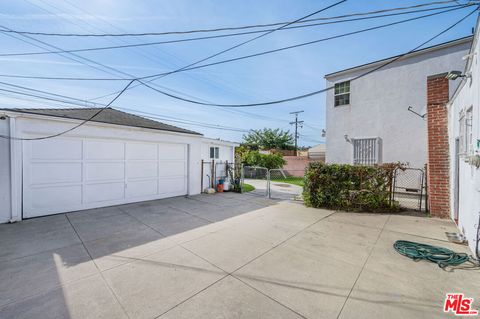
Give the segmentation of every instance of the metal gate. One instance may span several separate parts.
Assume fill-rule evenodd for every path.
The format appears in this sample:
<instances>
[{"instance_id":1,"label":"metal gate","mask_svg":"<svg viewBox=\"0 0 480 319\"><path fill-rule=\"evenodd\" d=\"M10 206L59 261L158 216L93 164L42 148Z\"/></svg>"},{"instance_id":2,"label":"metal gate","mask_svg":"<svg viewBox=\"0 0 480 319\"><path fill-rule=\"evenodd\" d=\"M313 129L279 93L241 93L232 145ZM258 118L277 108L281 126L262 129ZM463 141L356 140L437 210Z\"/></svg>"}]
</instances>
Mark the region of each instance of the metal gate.
<instances>
[{"instance_id":1,"label":"metal gate","mask_svg":"<svg viewBox=\"0 0 480 319\"><path fill-rule=\"evenodd\" d=\"M294 170L274 169L270 169L269 172L268 194L269 198L273 199L288 200L302 200L303 187L304 175L304 170Z\"/></svg>"},{"instance_id":2,"label":"metal gate","mask_svg":"<svg viewBox=\"0 0 480 319\"><path fill-rule=\"evenodd\" d=\"M427 211L426 175L424 169L411 168L401 169L397 168L394 173L392 192L392 199L401 207L407 209L421 211Z\"/></svg>"},{"instance_id":3,"label":"metal gate","mask_svg":"<svg viewBox=\"0 0 480 319\"><path fill-rule=\"evenodd\" d=\"M242 173L243 171L242 178L242 192L248 192L249 194L263 196L268 197L268 191L269 171L266 167L247 166L243 166ZM249 188L253 187L253 190L249 190Z\"/></svg>"}]
</instances>

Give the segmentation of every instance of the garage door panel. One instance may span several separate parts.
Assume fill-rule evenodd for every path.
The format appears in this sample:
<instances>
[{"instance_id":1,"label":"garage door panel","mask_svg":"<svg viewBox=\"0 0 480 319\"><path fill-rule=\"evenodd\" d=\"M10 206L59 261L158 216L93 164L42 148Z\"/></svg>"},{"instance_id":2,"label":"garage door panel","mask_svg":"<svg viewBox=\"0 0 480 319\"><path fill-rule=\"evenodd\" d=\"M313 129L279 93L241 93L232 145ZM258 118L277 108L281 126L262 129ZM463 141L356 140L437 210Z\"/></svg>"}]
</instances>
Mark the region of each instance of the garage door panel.
<instances>
[{"instance_id":1,"label":"garage door panel","mask_svg":"<svg viewBox=\"0 0 480 319\"><path fill-rule=\"evenodd\" d=\"M125 175L125 170L124 166L125 166L124 162L86 162L85 165L85 181L96 181L119 180L123 180Z\"/></svg>"},{"instance_id":2,"label":"garage door panel","mask_svg":"<svg viewBox=\"0 0 480 319\"><path fill-rule=\"evenodd\" d=\"M186 145L180 144L161 144L159 148L159 159L162 160L185 160L186 158Z\"/></svg>"},{"instance_id":3,"label":"garage door panel","mask_svg":"<svg viewBox=\"0 0 480 319\"><path fill-rule=\"evenodd\" d=\"M161 178L159 181L159 186L160 194L167 194L182 195L186 193L186 179L183 177L180 177L176 178Z\"/></svg>"},{"instance_id":4,"label":"garage door panel","mask_svg":"<svg viewBox=\"0 0 480 319\"><path fill-rule=\"evenodd\" d=\"M53 160L80 160L82 157L82 141L73 139L46 139L48 140L33 141L29 142L28 147L32 148L31 149L31 159L36 160L46 160L44 159Z\"/></svg>"},{"instance_id":5,"label":"garage door panel","mask_svg":"<svg viewBox=\"0 0 480 319\"><path fill-rule=\"evenodd\" d=\"M156 177L158 173L158 162L156 161L130 161L128 162L127 163L127 178L130 179L137 178Z\"/></svg>"},{"instance_id":6,"label":"garage door panel","mask_svg":"<svg viewBox=\"0 0 480 319\"><path fill-rule=\"evenodd\" d=\"M186 164L185 162L177 161L163 161L159 163L159 177L176 176L185 176L186 174Z\"/></svg>"},{"instance_id":7,"label":"garage door panel","mask_svg":"<svg viewBox=\"0 0 480 319\"><path fill-rule=\"evenodd\" d=\"M129 160L133 159L144 160L156 160L158 156L158 145L151 143L127 143L126 154L126 159Z\"/></svg>"},{"instance_id":8,"label":"garage door panel","mask_svg":"<svg viewBox=\"0 0 480 319\"><path fill-rule=\"evenodd\" d=\"M88 184L84 186L84 203L100 202L105 201L120 200L125 197L125 186L123 182L116 183L108 183L92 184Z\"/></svg>"},{"instance_id":9,"label":"garage door panel","mask_svg":"<svg viewBox=\"0 0 480 319\"><path fill-rule=\"evenodd\" d=\"M129 198L142 197L147 196L154 195L158 194L158 183L157 179L152 179L154 180L132 181L128 182L126 192L126 197Z\"/></svg>"},{"instance_id":10,"label":"garage door panel","mask_svg":"<svg viewBox=\"0 0 480 319\"><path fill-rule=\"evenodd\" d=\"M82 181L82 164L79 162L69 163L47 162L43 162L39 163L32 163L31 166L30 185L46 184L55 183L78 183Z\"/></svg>"},{"instance_id":11,"label":"garage door panel","mask_svg":"<svg viewBox=\"0 0 480 319\"><path fill-rule=\"evenodd\" d=\"M65 207L80 205L82 202L81 189L81 185L74 185L68 186L62 185L64 186L54 186L38 188L31 188L29 194L31 206L30 206L33 211L32 216L36 216L35 213L37 209L40 216L43 208L49 208Z\"/></svg>"},{"instance_id":12,"label":"garage door panel","mask_svg":"<svg viewBox=\"0 0 480 319\"><path fill-rule=\"evenodd\" d=\"M94 141L90 140L85 142L85 159L90 160L110 159L113 160L123 160L125 155L125 143L120 141Z\"/></svg>"},{"instance_id":13,"label":"garage door panel","mask_svg":"<svg viewBox=\"0 0 480 319\"><path fill-rule=\"evenodd\" d=\"M176 144L83 138L57 138L44 141L24 142L23 197L23 209L24 217L31 217L119 204L143 200L183 195L187 194L187 146L183 144Z\"/></svg>"}]
</instances>

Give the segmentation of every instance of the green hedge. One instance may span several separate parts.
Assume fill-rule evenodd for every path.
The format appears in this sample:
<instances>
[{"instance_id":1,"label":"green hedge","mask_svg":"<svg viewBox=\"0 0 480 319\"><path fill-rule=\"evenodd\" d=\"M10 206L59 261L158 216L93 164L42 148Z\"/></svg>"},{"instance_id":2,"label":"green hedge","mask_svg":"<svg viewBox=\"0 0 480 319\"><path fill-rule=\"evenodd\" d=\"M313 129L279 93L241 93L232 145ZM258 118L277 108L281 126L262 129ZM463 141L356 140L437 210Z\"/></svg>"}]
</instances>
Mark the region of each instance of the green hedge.
<instances>
[{"instance_id":1,"label":"green hedge","mask_svg":"<svg viewBox=\"0 0 480 319\"><path fill-rule=\"evenodd\" d=\"M396 210L397 208L391 201L391 185L393 173L395 165L390 164L382 166L366 166L327 164L317 162L313 162L306 168L304 191L303 196L306 205L311 207L350 210L379 211L387 211Z\"/></svg>"}]
</instances>

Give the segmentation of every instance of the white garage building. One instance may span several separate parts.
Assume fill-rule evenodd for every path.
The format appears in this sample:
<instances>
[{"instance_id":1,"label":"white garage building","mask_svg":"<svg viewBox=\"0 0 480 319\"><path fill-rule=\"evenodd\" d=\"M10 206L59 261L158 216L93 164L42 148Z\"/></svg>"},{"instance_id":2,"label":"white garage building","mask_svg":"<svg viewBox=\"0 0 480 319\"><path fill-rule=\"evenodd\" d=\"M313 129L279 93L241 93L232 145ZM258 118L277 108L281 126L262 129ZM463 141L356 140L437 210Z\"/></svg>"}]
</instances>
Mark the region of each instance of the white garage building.
<instances>
[{"instance_id":1,"label":"white garage building","mask_svg":"<svg viewBox=\"0 0 480 319\"><path fill-rule=\"evenodd\" d=\"M66 212L183 195L192 195L201 193L201 164L204 139L200 133L180 128L109 108L104 110L92 120L70 132L57 137L45 139L36 139L65 131L93 116L100 109L96 108L75 109L0 109L0 135L11 137L0 139L0 222L16 221L21 219ZM229 146L233 155L233 146Z\"/></svg>"}]
</instances>

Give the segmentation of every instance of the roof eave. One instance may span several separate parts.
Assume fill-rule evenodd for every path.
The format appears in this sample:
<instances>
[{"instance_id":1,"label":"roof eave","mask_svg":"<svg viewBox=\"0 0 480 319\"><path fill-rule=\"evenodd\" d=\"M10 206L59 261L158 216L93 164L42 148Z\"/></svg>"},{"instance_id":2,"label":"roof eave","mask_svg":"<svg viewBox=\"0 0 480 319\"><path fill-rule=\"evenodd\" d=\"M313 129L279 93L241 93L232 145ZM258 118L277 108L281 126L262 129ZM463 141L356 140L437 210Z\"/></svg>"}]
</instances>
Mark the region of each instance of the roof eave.
<instances>
[{"instance_id":1,"label":"roof eave","mask_svg":"<svg viewBox=\"0 0 480 319\"><path fill-rule=\"evenodd\" d=\"M391 61L400 57L399 61L402 60L419 55L454 46L466 43L471 42L474 36L470 36L464 37L422 49L406 54L403 57L402 54L371 62L341 70L331 73L324 75L324 78L327 79L334 77L340 76L354 72L374 67L379 65L383 63L387 63Z\"/></svg>"}]
</instances>

